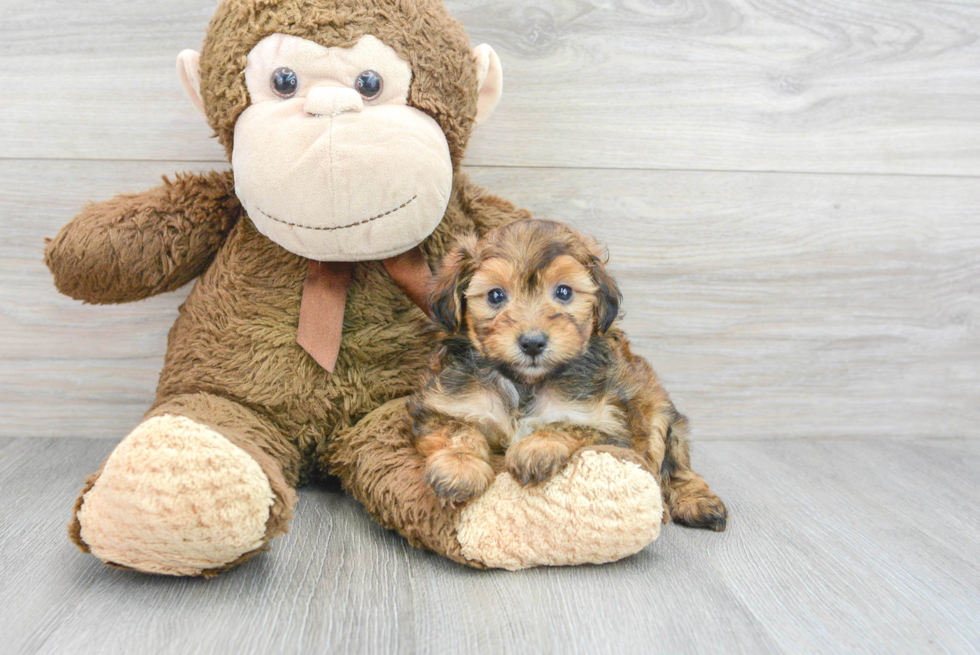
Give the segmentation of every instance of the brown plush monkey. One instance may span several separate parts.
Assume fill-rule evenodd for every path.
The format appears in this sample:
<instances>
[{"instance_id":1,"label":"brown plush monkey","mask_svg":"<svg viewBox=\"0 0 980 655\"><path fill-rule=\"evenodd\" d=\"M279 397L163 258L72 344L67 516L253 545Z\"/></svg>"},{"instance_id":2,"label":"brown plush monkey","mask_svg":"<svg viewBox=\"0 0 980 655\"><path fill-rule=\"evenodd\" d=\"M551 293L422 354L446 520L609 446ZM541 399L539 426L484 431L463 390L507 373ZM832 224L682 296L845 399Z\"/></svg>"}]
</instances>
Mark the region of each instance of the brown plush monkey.
<instances>
[{"instance_id":1,"label":"brown plush monkey","mask_svg":"<svg viewBox=\"0 0 980 655\"><path fill-rule=\"evenodd\" d=\"M403 398L411 392L428 354L423 289L430 270L458 234L483 232L529 214L471 184L458 169L470 132L492 112L501 91L500 63L488 45L471 49L466 35L437 0L224 0L210 24L201 55L186 50L177 61L181 80L226 149L234 172L179 176L156 189L88 206L48 244L45 255L59 291L92 304L126 302L173 290L200 276L169 335L167 355L154 406L84 485L69 532L76 544L109 564L148 572L178 575L211 574L247 559L288 529L299 483L334 473L379 522L419 545L471 566L517 568L535 565L610 561L634 553L658 536L662 510L658 483L629 451L610 449L581 452L551 484L527 489L502 473L484 496L462 508L442 507L423 480L424 462L412 445Z\"/></svg>"}]
</instances>

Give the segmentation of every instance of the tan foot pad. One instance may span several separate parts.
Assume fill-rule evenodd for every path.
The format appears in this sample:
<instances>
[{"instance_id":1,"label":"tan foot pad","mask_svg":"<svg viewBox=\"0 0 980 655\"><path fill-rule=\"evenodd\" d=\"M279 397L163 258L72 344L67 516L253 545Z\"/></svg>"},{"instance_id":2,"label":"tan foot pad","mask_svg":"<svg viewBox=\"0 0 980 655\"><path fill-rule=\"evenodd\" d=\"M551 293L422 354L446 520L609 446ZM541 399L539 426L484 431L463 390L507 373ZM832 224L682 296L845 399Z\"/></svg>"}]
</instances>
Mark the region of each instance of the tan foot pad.
<instances>
[{"instance_id":1,"label":"tan foot pad","mask_svg":"<svg viewBox=\"0 0 980 655\"><path fill-rule=\"evenodd\" d=\"M144 572L192 576L204 570L219 567L262 545L274 496L267 476L252 457L210 428L183 416L165 415L145 420L115 448L93 488L86 494L78 515L82 539L96 556L106 562L127 566Z\"/></svg>"},{"instance_id":2,"label":"tan foot pad","mask_svg":"<svg viewBox=\"0 0 980 655\"><path fill-rule=\"evenodd\" d=\"M635 463L622 461L607 453L587 451L577 457L556 476L540 487L523 487L508 473L501 473L487 492L462 510L457 536L464 556L493 568L514 570L541 565L572 565L615 561L638 552L658 537L662 518L661 494L657 480Z\"/></svg>"}]
</instances>

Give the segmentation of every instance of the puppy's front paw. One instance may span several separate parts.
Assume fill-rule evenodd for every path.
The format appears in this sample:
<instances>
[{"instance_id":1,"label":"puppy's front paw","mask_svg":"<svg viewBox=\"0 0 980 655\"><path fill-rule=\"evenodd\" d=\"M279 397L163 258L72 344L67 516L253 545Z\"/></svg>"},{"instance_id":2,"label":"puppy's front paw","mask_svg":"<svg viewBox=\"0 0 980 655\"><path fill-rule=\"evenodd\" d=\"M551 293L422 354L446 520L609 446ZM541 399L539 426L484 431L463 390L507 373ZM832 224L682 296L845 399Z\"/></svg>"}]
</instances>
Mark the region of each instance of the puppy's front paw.
<instances>
[{"instance_id":1,"label":"puppy's front paw","mask_svg":"<svg viewBox=\"0 0 980 655\"><path fill-rule=\"evenodd\" d=\"M505 459L507 469L522 485L539 484L547 481L563 468L574 450L574 446L566 436L556 434L535 432L508 448Z\"/></svg>"},{"instance_id":2,"label":"puppy's front paw","mask_svg":"<svg viewBox=\"0 0 980 655\"><path fill-rule=\"evenodd\" d=\"M445 448L434 453L427 458L425 480L443 503L456 504L465 502L481 495L494 479L493 469L486 460L473 453Z\"/></svg>"}]
</instances>

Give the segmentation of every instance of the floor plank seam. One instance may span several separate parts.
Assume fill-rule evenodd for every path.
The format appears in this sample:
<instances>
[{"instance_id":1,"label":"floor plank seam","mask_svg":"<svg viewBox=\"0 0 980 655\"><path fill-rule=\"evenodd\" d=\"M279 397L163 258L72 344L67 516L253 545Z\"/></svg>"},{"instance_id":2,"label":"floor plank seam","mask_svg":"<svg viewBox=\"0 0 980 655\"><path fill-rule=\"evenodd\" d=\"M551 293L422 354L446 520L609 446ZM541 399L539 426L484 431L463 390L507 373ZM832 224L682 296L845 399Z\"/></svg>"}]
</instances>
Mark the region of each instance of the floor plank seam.
<instances>
[{"instance_id":1,"label":"floor plank seam","mask_svg":"<svg viewBox=\"0 0 980 655\"><path fill-rule=\"evenodd\" d=\"M711 553L711 549L702 543L697 543L694 538L687 536L687 542L695 548L701 549L712 570L719 580L723 581L743 610L754 618L760 628L778 650L778 652L788 655L789 651L784 648L763 617L756 612L747 601L744 594L733 584L731 580L718 565Z\"/></svg>"},{"instance_id":2,"label":"floor plank seam","mask_svg":"<svg viewBox=\"0 0 980 655\"><path fill-rule=\"evenodd\" d=\"M591 166L560 166L525 164L508 164L462 163L461 168L467 169L532 170L578 171L643 172L761 175L798 175L881 178L914 178L980 180L980 175L941 173L924 173L881 171L842 171L791 169L782 170L768 169L737 169L674 167L638 167L616 166L597 167ZM217 166L229 166L228 160L206 159L192 159L91 158L81 157L77 158L9 157L0 156L0 162L73 162L96 163L210 164Z\"/></svg>"}]
</instances>

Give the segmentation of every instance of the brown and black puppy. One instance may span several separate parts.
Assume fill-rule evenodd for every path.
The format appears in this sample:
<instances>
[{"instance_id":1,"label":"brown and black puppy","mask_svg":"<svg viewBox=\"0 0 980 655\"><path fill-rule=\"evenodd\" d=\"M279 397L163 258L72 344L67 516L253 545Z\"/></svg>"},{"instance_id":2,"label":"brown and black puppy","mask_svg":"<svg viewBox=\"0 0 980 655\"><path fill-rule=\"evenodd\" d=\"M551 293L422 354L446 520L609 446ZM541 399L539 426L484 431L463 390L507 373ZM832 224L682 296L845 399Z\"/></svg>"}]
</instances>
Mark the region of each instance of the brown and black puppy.
<instances>
[{"instance_id":1,"label":"brown and black puppy","mask_svg":"<svg viewBox=\"0 0 980 655\"><path fill-rule=\"evenodd\" d=\"M684 524L724 531L727 515L725 505L690 468L686 420L673 405L647 361L631 352L625 334L615 327L620 305L620 290L604 268L604 251L598 243L562 224L548 221L524 220L495 230L482 239L463 238L441 266L430 303L442 339L431 357L429 378L409 404L415 423L415 444L427 459L426 480L443 502L461 503L481 495L495 477L491 457L505 450L505 466L524 485L544 482L561 469L575 451L584 446L611 445L635 449L659 475L671 518Z\"/></svg>"}]
</instances>

